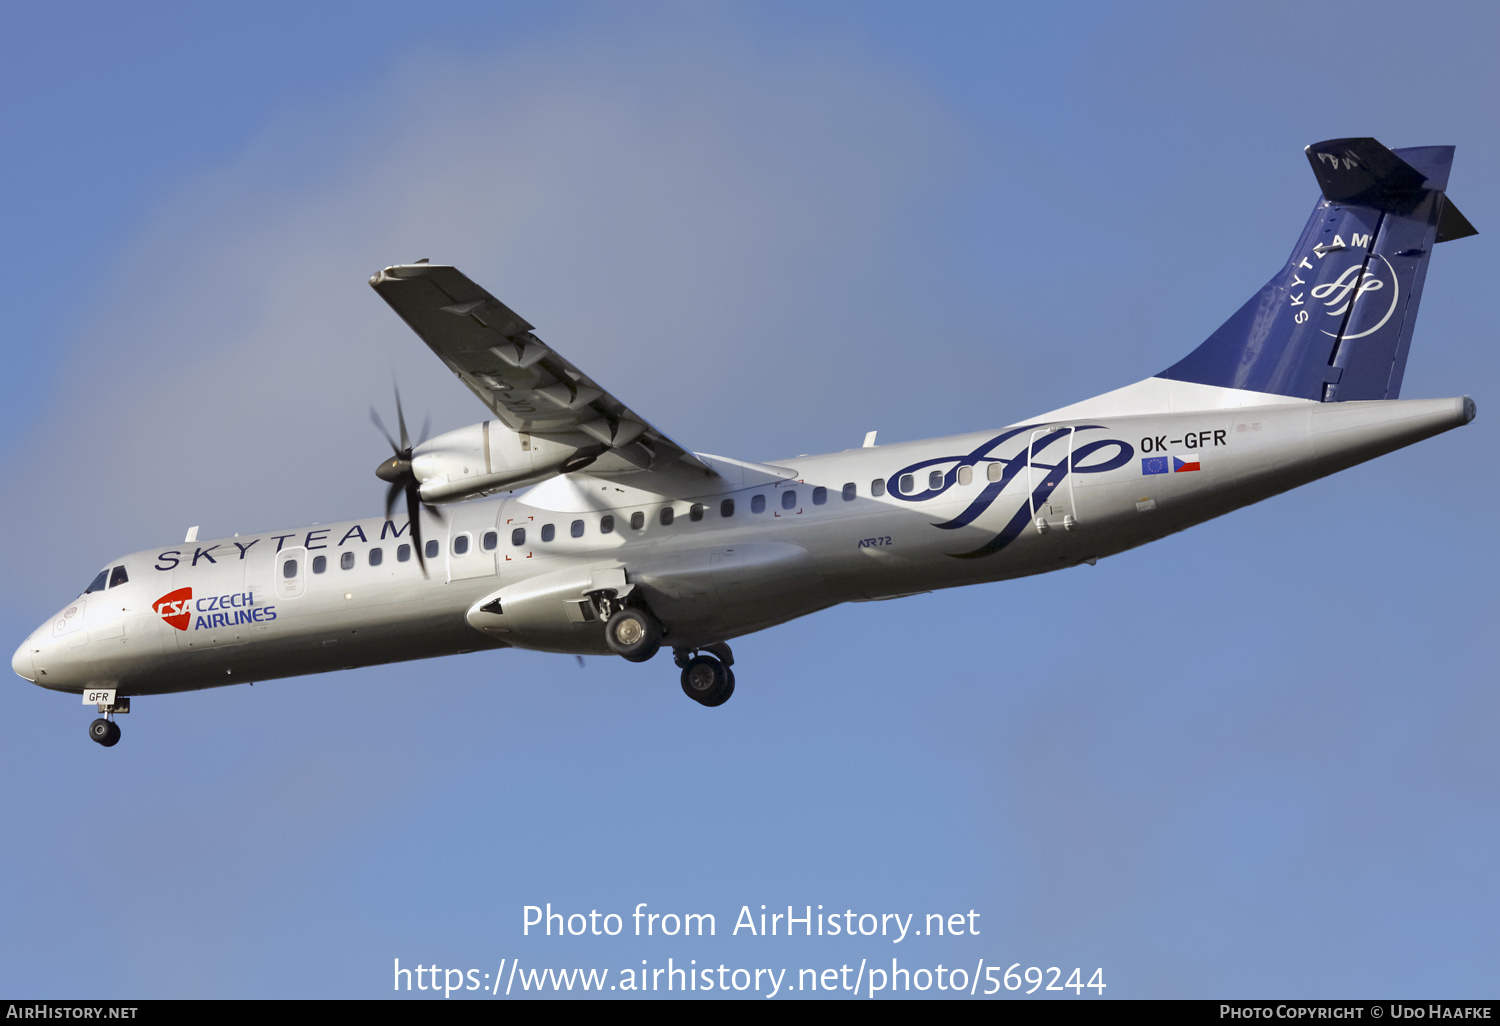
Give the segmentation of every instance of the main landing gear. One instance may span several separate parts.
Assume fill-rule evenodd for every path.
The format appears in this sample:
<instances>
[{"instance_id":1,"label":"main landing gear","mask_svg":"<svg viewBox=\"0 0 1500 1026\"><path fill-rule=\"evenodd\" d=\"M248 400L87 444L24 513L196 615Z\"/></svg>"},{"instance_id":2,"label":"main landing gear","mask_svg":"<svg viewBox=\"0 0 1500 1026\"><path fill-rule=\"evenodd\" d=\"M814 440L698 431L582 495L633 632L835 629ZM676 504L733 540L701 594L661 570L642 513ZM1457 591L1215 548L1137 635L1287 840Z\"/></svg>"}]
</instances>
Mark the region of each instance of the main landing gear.
<instances>
[{"instance_id":1,"label":"main landing gear","mask_svg":"<svg viewBox=\"0 0 1500 1026\"><path fill-rule=\"evenodd\" d=\"M643 610L634 608L620 608L609 617L606 624L606 641L611 650L632 662L645 662L652 658L660 648L662 636L661 627L653 617Z\"/></svg>"},{"instance_id":2,"label":"main landing gear","mask_svg":"<svg viewBox=\"0 0 1500 1026\"><path fill-rule=\"evenodd\" d=\"M716 643L696 651L683 649L674 652L675 662L682 668L681 685L686 696L706 707L716 707L728 701L735 689L735 678L732 670L733 656L728 644Z\"/></svg>"},{"instance_id":3,"label":"main landing gear","mask_svg":"<svg viewBox=\"0 0 1500 1026\"><path fill-rule=\"evenodd\" d=\"M734 693L733 654L727 644L720 642L692 649L686 648L674 649L674 661L681 670L681 687L688 697L706 707L716 707L727 701ZM613 652L632 662L647 662L660 650L663 638L662 627L652 615L644 609L631 607L617 607L607 618L605 627L606 643Z\"/></svg>"}]
</instances>

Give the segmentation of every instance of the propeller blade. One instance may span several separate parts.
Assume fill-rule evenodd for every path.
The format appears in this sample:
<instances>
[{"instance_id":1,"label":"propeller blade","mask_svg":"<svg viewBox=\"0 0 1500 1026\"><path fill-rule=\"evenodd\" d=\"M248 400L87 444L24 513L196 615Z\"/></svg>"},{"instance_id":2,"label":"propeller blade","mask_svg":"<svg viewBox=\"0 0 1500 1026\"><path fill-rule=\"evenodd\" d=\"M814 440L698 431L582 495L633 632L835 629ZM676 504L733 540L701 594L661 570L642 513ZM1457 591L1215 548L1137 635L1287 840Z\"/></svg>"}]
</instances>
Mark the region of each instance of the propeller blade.
<instances>
[{"instance_id":1,"label":"propeller blade","mask_svg":"<svg viewBox=\"0 0 1500 1026\"><path fill-rule=\"evenodd\" d=\"M412 445L405 418L398 385L393 381L399 432L399 444L391 435L374 407L370 411L371 419L393 449L395 458L381 464L377 469L377 476L391 484L386 493L385 507L386 517L390 517L399 493L404 492L411 540L416 549L417 560L424 576L428 576L421 524L421 510L425 509L442 524L444 518L436 508L421 501L419 483L411 467ZM430 416L424 419L421 437L418 444L425 441L431 424Z\"/></svg>"},{"instance_id":2,"label":"propeller blade","mask_svg":"<svg viewBox=\"0 0 1500 1026\"><path fill-rule=\"evenodd\" d=\"M398 424L400 433L401 451L410 453L411 445L405 421L399 393L399 388L393 385L398 415Z\"/></svg>"},{"instance_id":3,"label":"propeller blade","mask_svg":"<svg viewBox=\"0 0 1500 1026\"><path fill-rule=\"evenodd\" d=\"M370 410L371 420L380 431L392 448L394 453L400 455L400 450L395 441L391 436L375 408L371 405Z\"/></svg>"},{"instance_id":4,"label":"propeller blade","mask_svg":"<svg viewBox=\"0 0 1500 1026\"><path fill-rule=\"evenodd\" d=\"M420 432L417 444L419 446L425 442L429 436L431 424L431 419L430 414L425 416L421 432Z\"/></svg>"},{"instance_id":5,"label":"propeller blade","mask_svg":"<svg viewBox=\"0 0 1500 1026\"><path fill-rule=\"evenodd\" d=\"M429 576L425 563L423 542L421 537L420 516L420 510L421 504L416 481L412 480L405 488L408 514L412 542L416 550L417 559L422 570L424 577Z\"/></svg>"}]
</instances>

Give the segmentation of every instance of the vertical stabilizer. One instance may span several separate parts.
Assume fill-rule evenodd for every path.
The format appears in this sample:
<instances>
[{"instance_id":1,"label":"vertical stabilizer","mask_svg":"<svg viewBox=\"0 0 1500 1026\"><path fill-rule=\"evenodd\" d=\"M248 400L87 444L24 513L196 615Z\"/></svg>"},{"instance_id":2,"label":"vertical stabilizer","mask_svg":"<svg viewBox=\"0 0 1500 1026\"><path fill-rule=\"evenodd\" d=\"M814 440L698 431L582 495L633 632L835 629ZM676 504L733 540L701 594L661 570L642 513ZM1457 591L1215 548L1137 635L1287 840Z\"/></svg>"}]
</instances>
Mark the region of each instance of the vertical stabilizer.
<instances>
[{"instance_id":1,"label":"vertical stabilizer","mask_svg":"<svg viewBox=\"0 0 1500 1026\"><path fill-rule=\"evenodd\" d=\"M1320 401L1393 399L1398 397L1432 245L1477 233L1445 195L1454 147L1444 146L1390 150L1371 138L1350 138L1314 144L1305 150L1323 192L1285 267L1190 355L1160 374L1159 378Z\"/></svg>"}]
</instances>

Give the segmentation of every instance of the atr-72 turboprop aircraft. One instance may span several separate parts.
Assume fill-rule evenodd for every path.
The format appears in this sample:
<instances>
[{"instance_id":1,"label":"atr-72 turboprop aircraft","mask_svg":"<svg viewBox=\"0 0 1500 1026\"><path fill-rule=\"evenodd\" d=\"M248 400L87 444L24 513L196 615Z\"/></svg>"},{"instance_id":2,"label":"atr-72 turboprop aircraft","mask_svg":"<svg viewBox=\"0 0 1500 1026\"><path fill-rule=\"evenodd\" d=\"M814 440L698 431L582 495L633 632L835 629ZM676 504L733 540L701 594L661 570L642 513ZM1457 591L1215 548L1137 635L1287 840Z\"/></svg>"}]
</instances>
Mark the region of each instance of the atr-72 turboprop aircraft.
<instances>
[{"instance_id":1,"label":"atr-72 turboprop aircraft","mask_svg":"<svg viewBox=\"0 0 1500 1026\"><path fill-rule=\"evenodd\" d=\"M389 483L385 516L218 539L160 546L113 560L75 601L35 631L14 653L14 672L45 688L77 694L100 710L89 736L112 746L131 698L489 648L513 647L648 660L665 644L673 651L686 695L707 707L723 704L736 686L728 640L843 602L873 600L1035 574L1096 561L1471 421L1471 399L1397 400L1432 245L1476 233L1445 194L1454 148L1388 149L1369 137L1318 142L1305 151L1323 192L1286 265L1200 346L1157 376L999 429L951 437L759 464L689 452L663 434L532 334L532 326L454 268L422 262L385 268L370 284L492 413L492 418L412 446L398 402L399 440L376 474ZM406 518L390 513L404 494Z\"/></svg>"}]
</instances>

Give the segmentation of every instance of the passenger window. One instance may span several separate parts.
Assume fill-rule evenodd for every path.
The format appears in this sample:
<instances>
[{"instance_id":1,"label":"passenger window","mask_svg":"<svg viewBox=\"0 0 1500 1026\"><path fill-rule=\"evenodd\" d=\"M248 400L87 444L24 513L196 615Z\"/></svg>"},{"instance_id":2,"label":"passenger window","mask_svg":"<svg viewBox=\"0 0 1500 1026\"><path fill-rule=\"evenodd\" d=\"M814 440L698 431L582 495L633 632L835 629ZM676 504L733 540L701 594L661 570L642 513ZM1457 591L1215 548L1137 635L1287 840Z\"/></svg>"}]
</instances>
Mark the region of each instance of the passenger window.
<instances>
[{"instance_id":1,"label":"passenger window","mask_svg":"<svg viewBox=\"0 0 1500 1026\"><path fill-rule=\"evenodd\" d=\"M550 542L554 540L555 534L555 529L554 525L549 523L542 526L540 538L542 542Z\"/></svg>"},{"instance_id":2,"label":"passenger window","mask_svg":"<svg viewBox=\"0 0 1500 1026\"><path fill-rule=\"evenodd\" d=\"M842 489L842 497L843 501L851 501L855 499L857 494L857 489L855 483L851 482L845 484Z\"/></svg>"},{"instance_id":3,"label":"passenger window","mask_svg":"<svg viewBox=\"0 0 1500 1026\"><path fill-rule=\"evenodd\" d=\"M312 562L312 570L314 574L321 574L325 572L327 567L327 560L324 555L315 556Z\"/></svg>"},{"instance_id":4,"label":"passenger window","mask_svg":"<svg viewBox=\"0 0 1500 1026\"><path fill-rule=\"evenodd\" d=\"M972 483L973 477L973 466L966 465L959 468L957 476L957 481L960 486L966 486Z\"/></svg>"},{"instance_id":5,"label":"passenger window","mask_svg":"<svg viewBox=\"0 0 1500 1026\"><path fill-rule=\"evenodd\" d=\"M943 487L944 479L944 474L939 471L931 471L929 474L929 490L939 490Z\"/></svg>"},{"instance_id":6,"label":"passenger window","mask_svg":"<svg viewBox=\"0 0 1500 1026\"><path fill-rule=\"evenodd\" d=\"M728 518L734 516L735 504L734 499L730 498L725 498L720 505L720 511L721 517Z\"/></svg>"},{"instance_id":7,"label":"passenger window","mask_svg":"<svg viewBox=\"0 0 1500 1026\"><path fill-rule=\"evenodd\" d=\"M601 518L600 525L600 530L602 534L608 534L613 533L615 525L615 519L613 515L605 515Z\"/></svg>"},{"instance_id":8,"label":"passenger window","mask_svg":"<svg viewBox=\"0 0 1500 1026\"><path fill-rule=\"evenodd\" d=\"M298 572L298 561L295 559L288 559L283 565L282 572L284 578L289 579L294 578Z\"/></svg>"},{"instance_id":9,"label":"passenger window","mask_svg":"<svg viewBox=\"0 0 1500 1026\"><path fill-rule=\"evenodd\" d=\"M783 509L789 510L794 508L797 504L796 490L789 490L782 493L781 505Z\"/></svg>"},{"instance_id":10,"label":"passenger window","mask_svg":"<svg viewBox=\"0 0 1500 1026\"><path fill-rule=\"evenodd\" d=\"M497 547L498 541L498 536L496 531L488 531L483 535L482 542L482 546L485 551L492 551Z\"/></svg>"},{"instance_id":11,"label":"passenger window","mask_svg":"<svg viewBox=\"0 0 1500 1026\"><path fill-rule=\"evenodd\" d=\"M764 512L766 504L764 495L754 495L751 501L751 512L756 514Z\"/></svg>"},{"instance_id":12,"label":"passenger window","mask_svg":"<svg viewBox=\"0 0 1500 1026\"><path fill-rule=\"evenodd\" d=\"M128 579L125 566L121 565L114 568L110 575L109 584L110 588L126 583Z\"/></svg>"},{"instance_id":13,"label":"passenger window","mask_svg":"<svg viewBox=\"0 0 1500 1026\"><path fill-rule=\"evenodd\" d=\"M827 499L827 488L819 486L815 488L812 495L812 500L814 505L822 505L826 503Z\"/></svg>"},{"instance_id":14,"label":"passenger window","mask_svg":"<svg viewBox=\"0 0 1500 1026\"><path fill-rule=\"evenodd\" d=\"M371 549L368 555L368 562L371 567L380 566L383 561L383 549L376 547Z\"/></svg>"},{"instance_id":15,"label":"passenger window","mask_svg":"<svg viewBox=\"0 0 1500 1026\"><path fill-rule=\"evenodd\" d=\"M630 515L630 525L633 529L638 530L642 529L644 525L644 513L640 511L636 511Z\"/></svg>"},{"instance_id":16,"label":"passenger window","mask_svg":"<svg viewBox=\"0 0 1500 1026\"><path fill-rule=\"evenodd\" d=\"M424 545L424 551L426 559L434 559L438 557L440 549L439 543L436 539L427 541Z\"/></svg>"},{"instance_id":17,"label":"passenger window","mask_svg":"<svg viewBox=\"0 0 1500 1026\"><path fill-rule=\"evenodd\" d=\"M690 520L697 523L703 519L704 511L704 505L696 503L690 507Z\"/></svg>"},{"instance_id":18,"label":"passenger window","mask_svg":"<svg viewBox=\"0 0 1500 1026\"><path fill-rule=\"evenodd\" d=\"M398 562L404 562L409 561L411 554L411 548L408 544L403 544L398 547L397 554L397 558Z\"/></svg>"},{"instance_id":19,"label":"passenger window","mask_svg":"<svg viewBox=\"0 0 1500 1026\"><path fill-rule=\"evenodd\" d=\"M519 547L525 545L526 533L525 528L516 528L511 532L512 546Z\"/></svg>"},{"instance_id":20,"label":"passenger window","mask_svg":"<svg viewBox=\"0 0 1500 1026\"><path fill-rule=\"evenodd\" d=\"M913 475L908 474L900 476L899 485L899 493L905 495L910 495L914 490L914 479Z\"/></svg>"},{"instance_id":21,"label":"passenger window","mask_svg":"<svg viewBox=\"0 0 1500 1026\"><path fill-rule=\"evenodd\" d=\"M871 482L871 495L875 497L880 497L884 496L886 491L885 482L883 479L876 479Z\"/></svg>"},{"instance_id":22,"label":"passenger window","mask_svg":"<svg viewBox=\"0 0 1500 1026\"><path fill-rule=\"evenodd\" d=\"M341 553L340 562L341 569L347 570L353 568L355 564L355 552L351 550Z\"/></svg>"},{"instance_id":23,"label":"passenger window","mask_svg":"<svg viewBox=\"0 0 1500 1026\"><path fill-rule=\"evenodd\" d=\"M1001 477L1002 471L1001 465L997 462L993 462L988 465L986 473L987 480L992 481L999 481Z\"/></svg>"},{"instance_id":24,"label":"passenger window","mask_svg":"<svg viewBox=\"0 0 1500 1026\"><path fill-rule=\"evenodd\" d=\"M674 515L673 507L665 507L661 510L659 519L662 526L669 526L673 523Z\"/></svg>"},{"instance_id":25,"label":"passenger window","mask_svg":"<svg viewBox=\"0 0 1500 1026\"><path fill-rule=\"evenodd\" d=\"M583 537L585 529L585 525L583 520L579 519L572 522L570 526L570 535L574 538L579 538Z\"/></svg>"},{"instance_id":26,"label":"passenger window","mask_svg":"<svg viewBox=\"0 0 1500 1026\"><path fill-rule=\"evenodd\" d=\"M453 539L453 551L455 555L462 555L466 554L469 548L469 536L466 534L460 534Z\"/></svg>"},{"instance_id":27,"label":"passenger window","mask_svg":"<svg viewBox=\"0 0 1500 1026\"><path fill-rule=\"evenodd\" d=\"M101 571L85 590L84 595L105 589L109 571L106 569Z\"/></svg>"}]
</instances>

